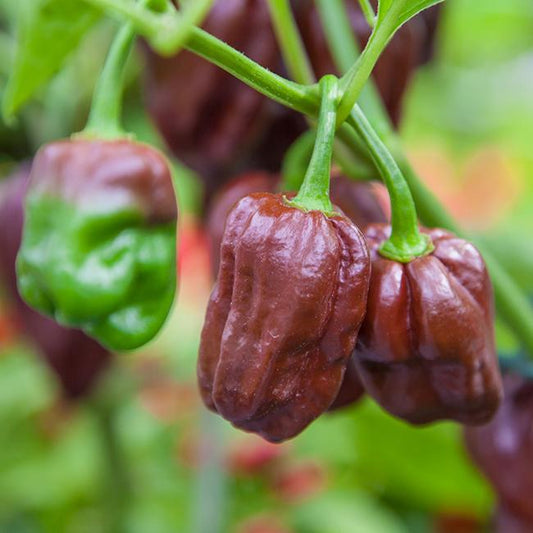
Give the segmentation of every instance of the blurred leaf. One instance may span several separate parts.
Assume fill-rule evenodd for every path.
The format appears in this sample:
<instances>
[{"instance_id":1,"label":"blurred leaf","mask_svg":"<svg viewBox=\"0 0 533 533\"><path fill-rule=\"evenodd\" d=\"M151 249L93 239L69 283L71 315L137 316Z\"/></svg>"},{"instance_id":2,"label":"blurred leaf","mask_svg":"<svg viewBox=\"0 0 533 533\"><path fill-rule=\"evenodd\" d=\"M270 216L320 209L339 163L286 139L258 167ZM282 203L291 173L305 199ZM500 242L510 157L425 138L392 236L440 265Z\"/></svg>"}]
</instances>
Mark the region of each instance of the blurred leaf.
<instances>
[{"instance_id":1,"label":"blurred leaf","mask_svg":"<svg viewBox=\"0 0 533 533\"><path fill-rule=\"evenodd\" d=\"M14 66L3 97L2 110L6 118L11 118L27 100L61 68L68 55L76 48L87 31L98 20L98 12L83 2L68 0L25 0L19 11L19 30L18 47L15 58Z\"/></svg>"},{"instance_id":2,"label":"blurred leaf","mask_svg":"<svg viewBox=\"0 0 533 533\"><path fill-rule=\"evenodd\" d=\"M307 504L298 507L294 513L295 528L303 533L397 533L407 533L407 529L402 524L391 512L366 495L359 492L343 493L336 493L332 492L322 498L311 501Z\"/></svg>"},{"instance_id":3,"label":"blurred leaf","mask_svg":"<svg viewBox=\"0 0 533 533\"><path fill-rule=\"evenodd\" d=\"M355 408L323 417L310 426L296 441L299 449L308 454L319 458L334 469L337 486L344 488L358 486L405 505L430 511L448 509L484 515L492 505L491 491L470 462L462 445L459 425L441 423L422 428L415 428L388 415L369 399L365 399Z\"/></svg>"}]
</instances>

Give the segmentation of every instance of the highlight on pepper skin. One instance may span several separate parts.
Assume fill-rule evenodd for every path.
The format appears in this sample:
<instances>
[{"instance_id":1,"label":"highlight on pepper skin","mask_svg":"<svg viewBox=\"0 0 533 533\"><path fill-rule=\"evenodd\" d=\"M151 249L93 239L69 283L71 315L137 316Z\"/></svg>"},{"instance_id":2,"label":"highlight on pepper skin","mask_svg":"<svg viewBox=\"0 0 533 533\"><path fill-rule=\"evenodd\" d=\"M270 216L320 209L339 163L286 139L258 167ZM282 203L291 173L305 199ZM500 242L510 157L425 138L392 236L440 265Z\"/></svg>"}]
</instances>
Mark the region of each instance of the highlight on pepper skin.
<instances>
[{"instance_id":1,"label":"highlight on pepper skin","mask_svg":"<svg viewBox=\"0 0 533 533\"><path fill-rule=\"evenodd\" d=\"M0 533L530 533L533 529L533 384L533 161L533 107L528 83L533 49L533 12L527 2L500 0L83 0L0 1Z\"/></svg>"}]
</instances>

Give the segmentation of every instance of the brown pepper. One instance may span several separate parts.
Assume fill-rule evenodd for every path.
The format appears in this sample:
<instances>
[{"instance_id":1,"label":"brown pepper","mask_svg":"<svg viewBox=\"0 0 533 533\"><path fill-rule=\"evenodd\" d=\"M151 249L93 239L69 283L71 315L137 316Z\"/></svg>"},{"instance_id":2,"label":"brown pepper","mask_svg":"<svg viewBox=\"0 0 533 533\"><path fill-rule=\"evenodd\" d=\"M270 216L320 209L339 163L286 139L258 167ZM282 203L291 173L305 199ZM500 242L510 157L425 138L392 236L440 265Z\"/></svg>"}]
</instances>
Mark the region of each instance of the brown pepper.
<instances>
[{"instance_id":1,"label":"brown pepper","mask_svg":"<svg viewBox=\"0 0 533 533\"><path fill-rule=\"evenodd\" d=\"M421 61L425 44L426 32L424 22L417 17L411 20L400 28L387 47L377 63L373 72L373 76L380 94L393 123L397 126L400 120L403 98L416 68ZM296 10L298 23L315 72L318 78L328 73L334 73L339 74L336 68L323 32L321 20L312 0L307 0ZM371 33L371 30L361 10L357 0L345 0L349 20L362 48L366 45Z\"/></svg>"},{"instance_id":2,"label":"brown pepper","mask_svg":"<svg viewBox=\"0 0 533 533\"><path fill-rule=\"evenodd\" d=\"M35 345L39 352L58 378L65 396L72 399L87 395L110 363L111 353L79 330L68 329L34 311L26 305L18 294L15 267L16 256L21 242L23 219L23 202L26 192L30 167L26 166L21 168L3 184L0 194L0 247L2 251L0 255L0 279L7 290L9 296L12 300L22 332Z\"/></svg>"},{"instance_id":3,"label":"brown pepper","mask_svg":"<svg viewBox=\"0 0 533 533\"><path fill-rule=\"evenodd\" d=\"M254 145L265 126L271 104L268 99L211 63L187 51L182 51L174 57L163 58L148 50L145 83L145 94L148 110L169 147L180 160L197 172L205 182L208 194L217 188L219 183L225 179L239 163L250 147ZM206 31L226 42L270 70L279 70L281 58L271 24L267 3L262 0L216 0L203 26Z\"/></svg>"},{"instance_id":4,"label":"brown pepper","mask_svg":"<svg viewBox=\"0 0 533 533\"><path fill-rule=\"evenodd\" d=\"M406 264L387 259L379 254L378 247L390 236L390 225L377 224L368 226L365 232L371 255L372 273L367 312L359 337L356 352L358 371L367 392L387 411L414 424L422 424L441 419L451 419L467 424L484 424L496 413L502 394L502 386L494 344L492 286L482 257L473 245L443 230L424 230L430 235L435 247L431 254L417 258Z\"/></svg>"},{"instance_id":5,"label":"brown pepper","mask_svg":"<svg viewBox=\"0 0 533 533\"><path fill-rule=\"evenodd\" d=\"M500 507L497 519L497 532L529 532L533 530L533 472L531 466L531 459L533 452L533 382L516 375L507 375L504 380L505 398L494 419L483 427L467 428L465 432L466 444L472 458L493 486L498 496Z\"/></svg>"},{"instance_id":6,"label":"brown pepper","mask_svg":"<svg viewBox=\"0 0 533 533\"><path fill-rule=\"evenodd\" d=\"M208 306L199 352L198 375L201 394L206 405L240 428L260 434L267 440L278 442L295 436L330 406L336 398L365 310L370 268L367 249L361 232L346 217L339 215L329 217L318 211L305 212L289 205L281 194L259 193L244 197L228 216L221 248L221 260L217 281Z\"/></svg>"}]
</instances>

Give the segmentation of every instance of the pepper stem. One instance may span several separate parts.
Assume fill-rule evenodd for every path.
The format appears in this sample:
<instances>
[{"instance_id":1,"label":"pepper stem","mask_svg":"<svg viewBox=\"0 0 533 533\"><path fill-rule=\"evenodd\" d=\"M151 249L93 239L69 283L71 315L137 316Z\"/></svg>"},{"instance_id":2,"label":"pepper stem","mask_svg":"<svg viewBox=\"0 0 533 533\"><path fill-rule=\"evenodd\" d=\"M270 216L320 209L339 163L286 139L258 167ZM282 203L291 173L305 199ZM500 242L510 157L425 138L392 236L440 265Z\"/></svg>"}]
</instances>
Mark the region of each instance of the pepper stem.
<instances>
[{"instance_id":1,"label":"pepper stem","mask_svg":"<svg viewBox=\"0 0 533 533\"><path fill-rule=\"evenodd\" d=\"M122 97L123 90L125 65L133 45L136 34L135 26L131 23L127 23L120 28L115 37L108 54L94 93L88 121L82 135L95 136L110 139L127 136L121 125Z\"/></svg>"},{"instance_id":2,"label":"pepper stem","mask_svg":"<svg viewBox=\"0 0 533 533\"><path fill-rule=\"evenodd\" d=\"M328 214L333 213L333 207L330 200L329 193L332 153L336 127L336 117L338 102L338 80L335 76L327 75L322 78L320 82L321 93L322 97L318 119L318 124L314 149L303 182L297 195L290 204L305 210L318 210Z\"/></svg>"},{"instance_id":3,"label":"pepper stem","mask_svg":"<svg viewBox=\"0 0 533 533\"><path fill-rule=\"evenodd\" d=\"M420 233L415 205L410 189L399 167L391 153L372 128L362 110L356 105L348 119L348 123L352 125L365 142L388 190L391 203L391 234L389 238L380 248L381 255L396 261L407 263L417 257L430 253L434 248L429 236Z\"/></svg>"}]
</instances>

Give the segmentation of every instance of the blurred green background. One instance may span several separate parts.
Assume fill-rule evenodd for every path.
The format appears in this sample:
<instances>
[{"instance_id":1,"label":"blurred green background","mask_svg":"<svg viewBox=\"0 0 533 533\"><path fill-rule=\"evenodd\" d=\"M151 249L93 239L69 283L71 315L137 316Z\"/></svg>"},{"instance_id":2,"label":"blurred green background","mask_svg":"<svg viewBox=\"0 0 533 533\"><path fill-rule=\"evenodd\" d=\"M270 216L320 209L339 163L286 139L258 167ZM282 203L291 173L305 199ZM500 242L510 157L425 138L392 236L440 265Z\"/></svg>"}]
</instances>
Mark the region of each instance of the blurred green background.
<instances>
[{"instance_id":1,"label":"blurred green background","mask_svg":"<svg viewBox=\"0 0 533 533\"><path fill-rule=\"evenodd\" d=\"M197 217L201 196L195 179L177 164L176 181L182 213L180 247L181 291L171 319L158 339L140 352L115 358L113 367L88 402L70 406L61 399L54 378L10 321L7 301L0 304L0 533L94 533L112 531L139 533L195 532L278 533L372 533L484 531L494 505L491 491L470 463L462 446L459 426L441 423L425 429L414 429L387 416L369 400L338 414L323 416L293 442L277 447L236 431L204 410L197 397L194 376L199 334L210 286L207 252ZM483 235L526 291L533 291L533 216L530 208L533 197L533 4L530 0L446 0L435 61L417 73L409 94L401 135L414 163L428 183L466 227ZM92 89L110 40L113 24L104 22L91 33L63 70L22 113L17 125L0 124L0 174L7 175L14 162L28 158L41 143L68 135L82 126ZM139 82L143 65L139 54L128 72L126 123L141 138L161 145L144 114ZM0 93L5 83L14 44L15 1L0 0ZM501 351L514 350L512 339L502 326L498 328L498 340Z\"/></svg>"}]
</instances>

